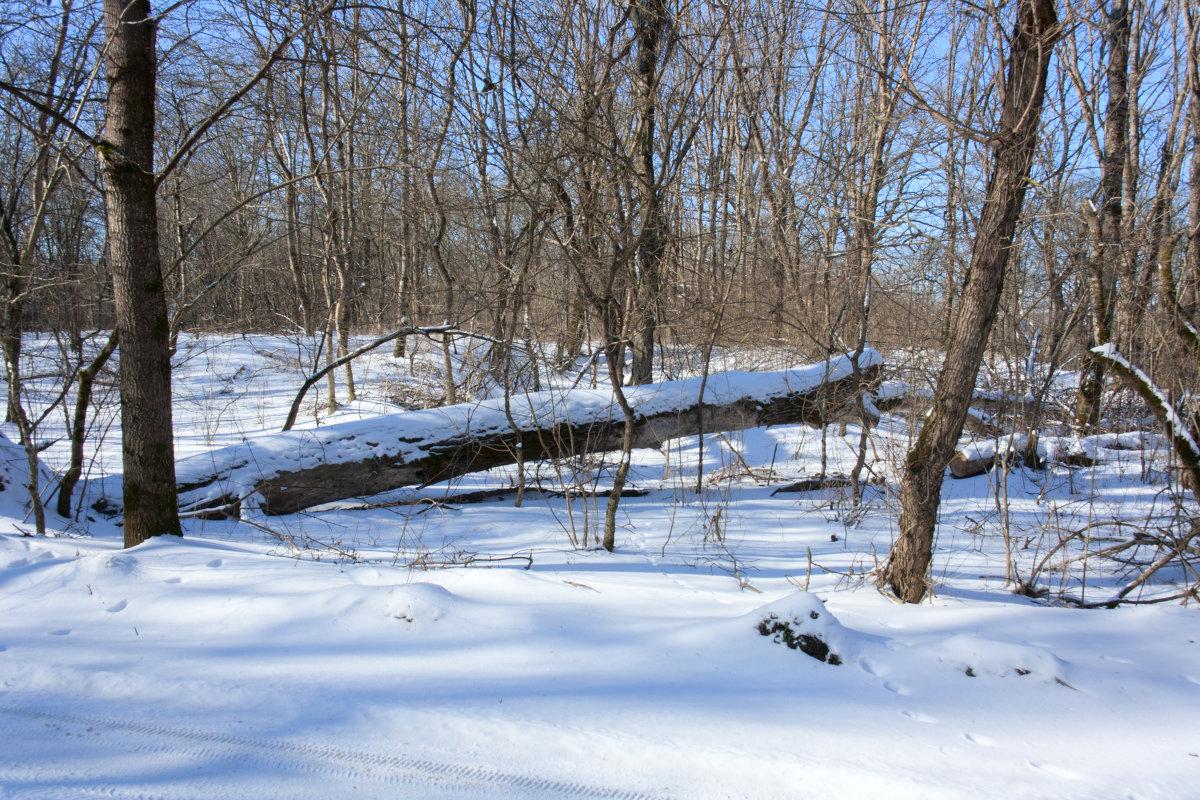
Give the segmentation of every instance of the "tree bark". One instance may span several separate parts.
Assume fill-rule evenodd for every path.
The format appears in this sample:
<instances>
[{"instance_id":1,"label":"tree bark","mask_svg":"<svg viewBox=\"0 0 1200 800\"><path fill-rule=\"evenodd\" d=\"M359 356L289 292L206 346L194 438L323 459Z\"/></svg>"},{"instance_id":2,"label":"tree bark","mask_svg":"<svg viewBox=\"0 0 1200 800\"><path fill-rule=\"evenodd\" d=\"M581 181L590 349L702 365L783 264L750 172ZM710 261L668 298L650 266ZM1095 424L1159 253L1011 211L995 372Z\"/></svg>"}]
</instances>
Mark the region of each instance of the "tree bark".
<instances>
[{"instance_id":1,"label":"tree bark","mask_svg":"<svg viewBox=\"0 0 1200 800\"><path fill-rule=\"evenodd\" d=\"M638 272L635 286L636 326L630 344L632 355L630 383L634 385L651 383L653 378L654 354L658 323L658 306L662 289L662 262L666 246L667 224L662 207L661 189L656 166L656 122L658 103L658 68L662 38L668 22L664 0L641 0L633 4L632 16L638 41L636 67L639 106L635 169L642 208L641 229L637 244L636 264Z\"/></svg>"},{"instance_id":2,"label":"tree bark","mask_svg":"<svg viewBox=\"0 0 1200 800\"><path fill-rule=\"evenodd\" d=\"M1102 154L1099 207L1090 219L1094 243L1089 268L1092 326L1076 403L1075 428L1082 435L1093 433L1100 423L1102 393L1105 382L1106 362L1094 354L1090 348L1111 341L1115 304L1113 271L1122 259L1122 221L1124 177L1129 147L1128 130L1129 120L1128 65L1131 28L1130 11L1127 0L1117 0L1111 12L1106 10L1106 37L1109 53L1106 74L1108 100L1104 125L1104 150Z\"/></svg>"},{"instance_id":3,"label":"tree bark","mask_svg":"<svg viewBox=\"0 0 1200 800\"><path fill-rule=\"evenodd\" d=\"M970 266L934 396L932 409L906 460L902 471L900 532L882 576L901 600L914 604L925 597L944 470L953 455L966 416L997 309L1034 154L1048 68L1059 30L1054 0L1020 0L1004 87L999 133L994 145L994 161L972 250Z\"/></svg>"},{"instance_id":4,"label":"tree bark","mask_svg":"<svg viewBox=\"0 0 1200 800\"><path fill-rule=\"evenodd\" d=\"M181 534L178 516L173 445L169 327L163 277L160 264L153 156L154 150L156 73L156 22L151 16L150 0L104 0L104 19L107 38L106 73L109 88L103 141L100 150L104 175L107 227L107 260L112 276L117 333L120 344L119 374L122 418L124 534L125 547L133 547L158 534Z\"/></svg>"},{"instance_id":5,"label":"tree bark","mask_svg":"<svg viewBox=\"0 0 1200 800\"><path fill-rule=\"evenodd\" d=\"M1188 226L1186 259L1180 282L1181 291L1178 299L1185 306L1200 304L1200 11L1193 8L1187 12L1187 27L1189 42L1187 65L1190 97L1189 110L1191 145L1190 176L1190 192L1188 208ZM1191 302L1183 289L1191 285Z\"/></svg>"},{"instance_id":6,"label":"tree bark","mask_svg":"<svg viewBox=\"0 0 1200 800\"><path fill-rule=\"evenodd\" d=\"M67 519L71 518L71 504L74 491L83 474L85 440L87 433L87 420L96 378L116 349L117 345L117 335L112 333L93 360L79 370L74 412L71 418L70 441L71 449L69 465L62 478L58 489L56 505L58 514Z\"/></svg>"}]
</instances>

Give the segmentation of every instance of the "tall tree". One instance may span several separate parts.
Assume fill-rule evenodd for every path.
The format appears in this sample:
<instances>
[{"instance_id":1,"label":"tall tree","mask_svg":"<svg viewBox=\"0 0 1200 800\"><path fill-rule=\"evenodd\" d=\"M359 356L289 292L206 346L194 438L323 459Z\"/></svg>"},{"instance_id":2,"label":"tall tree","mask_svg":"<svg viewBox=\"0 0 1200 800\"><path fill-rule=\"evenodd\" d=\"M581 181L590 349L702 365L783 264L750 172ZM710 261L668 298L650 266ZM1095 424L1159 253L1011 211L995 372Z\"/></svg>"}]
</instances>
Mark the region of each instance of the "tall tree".
<instances>
[{"instance_id":1,"label":"tall tree","mask_svg":"<svg viewBox=\"0 0 1200 800\"><path fill-rule=\"evenodd\" d=\"M1087 215L1093 241L1092 254L1088 264L1092 326L1075 411L1075 426L1080 433L1091 433L1100 422L1101 401L1105 378L1105 361L1090 352L1091 347L1111 341L1115 304L1114 293L1118 263L1123 257L1122 223L1124 179L1129 152L1129 112L1128 67L1131 30L1131 16L1128 0L1116 0L1110 9L1103 9L1105 20L1105 42L1108 58L1106 69L1107 104L1103 129L1103 147L1100 153L1101 171L1098 203Z\"/></svg>"},{"instance_id":2,"label":"tall tree","mask_svg":"<svg viewBox=\"0 0 1200 800\"><path fill-rule=\"evenodd\" d=\"M944 470L953 454L964 423L982 359L996 315L1010 254L1028 183L1036 144L1049 64L1059 31L1055 0L1019 0L1010 48L998 131L993 138L993 162L964 287L934 394L932 407L902 469L900 532L882 576L901 600L916 604L925 597Z\"/></svg>"},{"instance_id":3,"label":"tall tree","mask_svg":"<svg viewBox=\"0 0 1200 800\"><path fill-rule=\"evenodd\" d=\"M103 140L99 149L103 167L108 234L107 259L112 278L117 334L120 344L119 375L122 417L124 544L130 548L156 535L181 533L177 507L172 423L169 321L159 251L154 158L155 108L157 65L156 40L157 25L149 0L105 0L107 102Z\"/></svg>"},{"instance_id":4,"label":"tall tree","mask_svg":"<svg viewBox=\"0 0 1200 800\"><path fill-rule=\"evenodd\" d=\"M665 0L639 0L630 6L637 45L636 55L637 121L634 165L641 208L640 231L637 243L635 292L637 308L637 321L631 344L633 359L630 376L631 384L652 383L654 346L657 337L659 296L662 289L662 263L666 245L667 224L662 205L662 190L656 156L659 79L659 63L669 20Z\"/></svg>"}]
</instances>

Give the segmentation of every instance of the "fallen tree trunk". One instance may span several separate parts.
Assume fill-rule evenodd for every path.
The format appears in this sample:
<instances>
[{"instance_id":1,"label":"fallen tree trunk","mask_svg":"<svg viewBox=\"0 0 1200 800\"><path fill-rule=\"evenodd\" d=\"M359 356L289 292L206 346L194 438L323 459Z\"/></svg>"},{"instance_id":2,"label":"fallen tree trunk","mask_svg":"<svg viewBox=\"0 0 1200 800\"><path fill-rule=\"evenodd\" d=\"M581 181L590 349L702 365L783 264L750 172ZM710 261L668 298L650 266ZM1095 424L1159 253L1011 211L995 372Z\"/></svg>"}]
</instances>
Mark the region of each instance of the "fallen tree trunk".
<instances>
[{"instance_id":1,"label":"fallen tree trunk","mask_svg":"<svg viewBox=\"0 0 1200 800\"><path fill-rule=\"evenodd\" d=\"M319 504L411 486L429 485L473 472L515 463L519 451L526 461L610 451L620 446L624 420L610 390L571 389L511 396L511 424L501 399L394 414L307 430L268 435L177 462L181 512L195 516L237 516L246 501L272 515L292 513ZM869 350L862 357L858 376L845 356L794 370L766 373L729 372L710 375L704 389L703 432L729 431L774 424L801 423L818 426L847 414L860 391L872 389L880 380L883 358ZM658 448L668 439L697 434L698 378L626 388L636 418L634 447Z\"/></svg>"},{"instance_id":2,"label":"fallen tree trunk","mask_svg":"<svg viewBox=\"0 0 1200 800\"><path fill-rule=\"evenodd\" d=\"M1035 402L1033 397L1012 396L978 389L973 392L964 425L966 429L980 436L994 437L1003 435L1015 425L1015 420ZM932 405L933 392L901 381L889 381L882 386L873 400L877 411L907 416L913 419L922 419ZM1045 416L1054 420L1056 416L1052 409L1046 409Z\"/></svg>"},{"instance_id":3,"label":"fallen tree trunk","mask_svg":"<svg viewBox=\"0 0 1200 800\"><path fill-rule=\"evenodd\" d=\"M1068 437L1047 437L1036 442L1038 463L1042 465L1051 463L1074 467L1090 467L1116 459L1121 452L1139 451L1148 452L1165 452L1172 444L1165 436L1138 431L1122 433L1107 433L1078 438ZM1020 433L990 441L983 441L958 450L949 465L951 477L961 479L983 475L1006 460L1013 466L1022 463L1028 447L1028 438Z\"/></svg>"}]
</instances>

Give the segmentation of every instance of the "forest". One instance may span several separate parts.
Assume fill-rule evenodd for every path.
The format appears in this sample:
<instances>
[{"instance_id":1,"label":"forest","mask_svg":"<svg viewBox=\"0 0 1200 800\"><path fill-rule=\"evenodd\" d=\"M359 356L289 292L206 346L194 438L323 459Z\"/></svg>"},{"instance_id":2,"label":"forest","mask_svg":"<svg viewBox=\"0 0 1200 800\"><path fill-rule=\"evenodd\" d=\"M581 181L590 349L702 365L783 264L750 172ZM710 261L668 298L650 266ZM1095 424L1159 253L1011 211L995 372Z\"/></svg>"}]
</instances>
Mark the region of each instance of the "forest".
<instances>
[{"instance_id":1,"label":"forest","mask_svg":"<svg viewBox=\"0 0 1200 800\"><path fill-rule=\"evenodd\" d=\"M1200 588L1200 9L1189 0L199 0L0 0L0 327L5 413L0 442L0 728L15 745L0 760L0 798L655 797L1190 797L1197 791L1200 664L1195 614Z\"/></svg>"}]
</instances>

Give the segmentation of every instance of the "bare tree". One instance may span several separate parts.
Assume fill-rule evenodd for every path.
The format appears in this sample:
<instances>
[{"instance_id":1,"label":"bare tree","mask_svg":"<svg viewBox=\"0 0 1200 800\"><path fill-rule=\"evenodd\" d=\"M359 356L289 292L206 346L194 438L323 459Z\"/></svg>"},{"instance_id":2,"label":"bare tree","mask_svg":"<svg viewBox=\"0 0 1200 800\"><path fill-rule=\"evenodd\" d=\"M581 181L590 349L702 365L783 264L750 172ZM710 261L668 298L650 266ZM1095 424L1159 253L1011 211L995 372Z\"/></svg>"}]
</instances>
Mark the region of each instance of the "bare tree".
<instances>
[{"instance_id":1,"label":"bare tree","mask_svg":"<svg viewBox=\"0 0 1200 800\"><path fill-rule=\"evenodd\" d=\"M1054 0L1022 0L1018 3L1008 56L999 128L994 137L992 170L957 315L936 386L932 409L905 460L902 474L900 531L882 576L899 598L914 604L925 597L944 470L952 456L966 416L978 372L995 317L1035 151L1049 63L1060 32Z\"/></svg>"},{"instance_id":2,"label":"bare tree","mask_svg":"<svg viewBox=\"0 0 1200 800\"><path fill-rule=\"evenodd\" d=\"M104 169L108 232L108 263L113 280L117 335L121 346L119 363L123 453L124 534L126 546L134 546L155 535L181 533L177 509L173 444L169 325L159 249L154 150L157 63L156 28L148 0L105 0L107 113L100 153Z\"/></svg>"}]
</instances>

